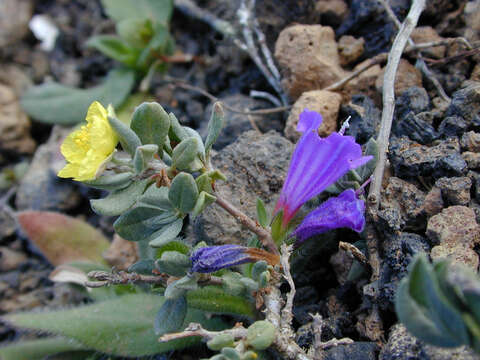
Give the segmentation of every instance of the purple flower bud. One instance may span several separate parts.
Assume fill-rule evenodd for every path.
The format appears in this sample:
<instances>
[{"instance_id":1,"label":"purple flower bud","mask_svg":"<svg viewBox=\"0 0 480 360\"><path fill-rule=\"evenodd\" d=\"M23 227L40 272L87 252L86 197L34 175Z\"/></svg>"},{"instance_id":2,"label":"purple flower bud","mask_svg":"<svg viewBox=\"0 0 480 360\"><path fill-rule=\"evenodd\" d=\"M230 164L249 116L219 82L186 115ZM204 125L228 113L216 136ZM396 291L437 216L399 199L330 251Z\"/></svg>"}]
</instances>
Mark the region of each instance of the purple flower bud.
<instances>
[{"instance_id":1,"label":"purple flower bud","mask_svg":"<svg viewBox=\"0 0 480 360\"><path fill-rule=\"evenodd\" d=\"M293 153L287 177L284 183L280 197L276 205L275 212L283 209L283 217L282 221L285 227L304 203L323 192L326 188L337 181L349 171L364 165L374 157L370 156L362 156L362 151L360 145L356 143L353 137L345 136L335 132L325 138L320 138L317 130L322 120L321 115L313 111L304 110L300 115L297 130L303 133Z\"/></svg>"},{"instance_id":2,"label":"purple flower bud","mask_svg":"<svg viewBox=\"0 0 480 360\"><path fill-rule=\"evenodd\" d=\"M365 202L357 198L355 191L352 189L347 189L337 197L331 197L317 208L308 214L294 232L294 234L297 238L297 245L311 236L335 229L345 227L349 228L357 232L361 232L363 230L365 223L364 213L365 209Z\"/></svg>"},{"instance_id":3,"label":"purple flower bud","mask_svg":"<svg viewBox=\"0 0 480 360\"><path fill-rule=\"evenodd\" d=\"M217 271L220 269L246 263L252 261L250 255L246 252L249 248L237 245L224 245L220 246L203 247L196 250L191 256L192 267L191 271L201 273L209 273Z\"/></svg>"}]
</instances>

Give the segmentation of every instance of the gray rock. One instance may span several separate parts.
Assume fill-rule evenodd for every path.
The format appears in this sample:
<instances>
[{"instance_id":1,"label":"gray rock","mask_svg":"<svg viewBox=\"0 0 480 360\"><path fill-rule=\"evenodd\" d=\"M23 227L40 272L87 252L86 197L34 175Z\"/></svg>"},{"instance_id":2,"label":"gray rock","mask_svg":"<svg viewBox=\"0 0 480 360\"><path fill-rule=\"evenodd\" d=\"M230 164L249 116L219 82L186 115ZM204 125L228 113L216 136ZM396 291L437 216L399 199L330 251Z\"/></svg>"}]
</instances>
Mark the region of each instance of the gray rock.
<instances>
[{"instance_id":1,"label":"gray rock","mask_svg":"<svg viewBox=\"0 0 480 360\"><path fill-rule=\"evenodd\" d=\"M469 132L463 134L460 142L463 149L467 150L471 152L480 152L480 134L473 131L469 131Z\"/></svg>"},{"instance_id":2,"label":"gray rock","mask_svg":"<svg viewBox=\"0 0 480 360\"><path fill-rule=\"evenodd\" d=\"M414 86L407 89L397 98L395 106L395 111L397 119L402 119L405 115L411 112L417 114L429 110L430 104L429 97L427 91L423 88Z\"/></svg>"},{"instance_id":3,"label":"gray rock","mask_svg":"<svg viewBox=\"0 0 480 360\"><path fill-rule=\"evenodd\" d=\"M278 114L250 116L231 112L224 108L225 114L225 124L221 133L213 147L215 150L219 150L232 143L243 133L250 130L255 130L251 123L256 124L261 131L275 130L282 131L283 127ZM271 106L266 101L259 100L240 94L236 94L219 99L224 103L236 109L246 111L250 111ZM212 111L213 104L210 104L205 111L205 117L198 130L201 136L205 139L207 135L207 127Z\"/></svg>"},{"instance_id":4,"label":"gray rock","mask_svg":"<svg viewBox=\"0 0 480 360\"><path fill-rule=\"evenodd\" d=\"M371 138L375 136L381 120L381 113L379 109L375 107L373 100L364 95L354 95L350 103L341 107L340 115L339 118L346 118L350 116L350 127L346 130L346 134L354 137L358 143L363 144L367 142Z\"/></svg>"},{"instance_id":5,"label":"gray rock","mask_svg":"<svg viewBox=\"0 0 480 360\"><path fill-rule=\"evenodd\" d=\"M438 134L432 125L431 125L415 115L413 111L410 111L400 119L396 121L393 130L393 134L399 137L402 136L407 136L411 139L422 144L429 144L434 140L438 138Z\"/></svg>"},{"instance_id":6,"label":"gray rock","mask_svg":"<svg viewBox=\"0 0 480 360\"><path fill-rule=\"evenodd\" d=\"M401 276L406 274L408 266L415 255L420 252L424 252L428 253L430 246L426 238L414 233L400 232L389 236L387 241L383 242L384 260L385 262L390 268Z\"/></svg>"},{"instance_id":7,"label":"gray rock","mask_svg":"<svg viewBox=\"0 0 480 360\"><path fill-rule=\"evenodd\" d=\"M2 0L0 3L0 48L3 48L20 40L29 32L28 25L33 13L33 3L29 0Z\"/></svg>"},{"instance_id":8,"label":"gray rock","mask_svg":"<svg viewBox=\"0 0 480 360\"><path fill-rule=\"evenodd\" d=\"M256 198L259 197L263 199L268 209L272 210L283 184L288 167L290 156L293 150L293 144L276 132L269 132L263 135L253 131L248 131L238 138L236 142L226 147L212 157L212 164L229 178L225 184L218 182L216 188L218 194L251 217L256 218ZM196 241L205 240L218 244L229 243L236 243L245 244L251 233L217 205L211 205L201 215L196 218L193 229Z\"/></svg>"},{"instance_id":9,"label":"gray rock","mask_svg":"<svg viewBox=\"0 0 480 360\"><path fill-rule=\"evenodd\" d=\"M466 162L469 169L480 169L480 152L473 152L467 151L462 153L462 157Z\"/></svg>"},{"instance_id":10,"label":"gray rock","mask_svg":"<svg viewBox=\"0 0 480 360\"><path fill-rule=\"evenodd\" d=\"M382 349L379 356L378 360L402 360L406 359L417 360L450 360L455 359L460 360L478 360L478 356L474 354L465 347L454 348L452 349L435 347L428 345L417 339L408 332L404 326L400 324L397 324L392 327L388 342Z\"/></svg>"},{"instance_id":11,"label":"gray rock","mask_svg":"<svg viewBox=\"0 0 480 360\"><path fill-rule=\"evenodd\" d=\"M456 177L448 178L444 177L436 180L435 186L441 190L444 201L449 205L467 205L470 201L470 191L472 184L472 180L468 177Z\"/></svg>"},{"instance_id":12,"label":"gray rock","mask_svg":"<svg viewBox=\"0 0 480 360\"><path fill-rule=\"evenodd\" d=\"M402 219L402 221L405 225L404 230L418 230L424 228L425 214L423 206L426 194L420 190L414 185L396 177L390 177L388 184L383 193L382 207L398 210Z\"/></svg>"},{"instance_id":13,"label":"gray rock","mask_svg":"<svg viewBox=\"0 0 480 360\"><path fill-rule=\"evenodd\" d=\"M0 206L0 243L1 243L3 239L13 235L16 229L16 224L15 219L12 213L4 208Z\"/></svg>"},{"instance_id":14,"label":"gray rock","mask_svg":"<svg viewBox=\"0 0 480 360\"><path fill-rule=\"evenodd\" d=\"M467 165L460 153L460 146L457 138L452 138L442 141L438 145L430 147L422 145L412 141L405 137L398 138L392 138L390 146L390 160L393 166L395 174L404 177L426 176L427 177L439 178L445 176L462 176L467 170Z\"/></svg>"},{"instance_id":15,"label":"gray rock","mask_svg":"<svg viewBox=\"0 0 480 360\"><path fill-rule=\"evenodd\" d=\"M81 200L80 195L76 192L74 183L72 181L59 179L56 175L64 164L64 160L59 150L63 138L72 130L59 127L54 127L51 135L47 143L39 147L36 152L27 173L21 181L17 193L15 203L18 210L34 209L35 210L66 210L71 209L78 205Z\"/></svg>"},{"instance_id":16,"label":"gray rock","mask_svg":"<svg viewBox=\"0 0 480 360\"><path fill-rule=\"evenodd\" d=\"M377 359L377 355L379 351L379 346L372 342L354 342L353 344L336 346L327 350L324 356L323 360L373 360Z\"/></svg>"},{"instance_id":17,"label":"gray rock","mask_svg":"<svg viewBox=\"0 0 480 360\"><path fill-rule=\"evenodd\" d=\"M458 116L464 119L468 126L480 126L480 82L471 82L467 87L459 90L454 93L452 99L451 103L447 110L446 115L449 116Z\"/></svg>"},{"instance_id":18,"label":"gray rock","mask_svg":"<svg viewBox=\"0 0 480 360\"><path fill-rule=\"evenodd\" d=\"M467 130L468 124L464 121L462 117L456 116L449 116L444 118L440 124L438 130L440 134L446 137L460 136Z\"/></svg>"}]
</instances>

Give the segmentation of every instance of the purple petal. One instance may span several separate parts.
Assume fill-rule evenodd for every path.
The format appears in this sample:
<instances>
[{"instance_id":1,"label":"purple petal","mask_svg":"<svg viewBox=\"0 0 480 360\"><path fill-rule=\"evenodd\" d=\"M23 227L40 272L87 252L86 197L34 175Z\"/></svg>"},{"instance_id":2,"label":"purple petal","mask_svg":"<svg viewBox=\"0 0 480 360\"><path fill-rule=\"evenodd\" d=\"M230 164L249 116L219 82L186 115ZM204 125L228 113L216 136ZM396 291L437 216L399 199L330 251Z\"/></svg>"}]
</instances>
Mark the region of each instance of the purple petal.
<instances>
[{"instance_id":1,"label":"purple petal","mask_svg":"<svg viewBox=\"0 0 480 360\"><path fill-rule=\"evenodd\" d=\"M318 129L321 124L323 120L321 114L318 113L314 111L309 111L308 109L304 109L304 111L299 115L299 119L296 130L299 132L304 133L309 130Z\"/></svg>"},{"instance_id":2,"label":"purple petal","mask_svg":"<svg viewBox=\"0 0 480 360\"><path fill-rule=\"evenodd\" d=\"M373 157L367 156L363 158L361 148L351 136L344 136L334 132L326 138L320 138L315 130L310 130L304 134L298 143L292 157L289 170L275 211L284 209L283 223L287 224L304 203L322 192L329 186L337 181L349 171L368 162Z\"/></svg>"},{"instance_id":3,"label":"purple petal","mask_svg":"<svg viewBox=\"0 0 480 360\"><path fill-rule=\"evenodd\" d=\"M192 263L191 271L201 273L209 273L217 271L220 269L254 261L246 252L249 248L237 245L223 245L221 246L213 246L200 248L193 253L190 258Z\"/></svg>"},{"instance_id":4,"label":"purple petal","mask_svg":"<svg viewBox=\"0 0 480 360\"><path fill-rule=\"evenodd\" d=\"M365 223L364 210L365 212L365 201L357 199L354 189L348 189L343 192L337 197L331 197L317 208L306 216L302 222L297 228L294 233L297 238L297 244L302 242L311 236L329 231L334 229L346 227L358 232L363 230Z\"/></svg>"}]
</instances>

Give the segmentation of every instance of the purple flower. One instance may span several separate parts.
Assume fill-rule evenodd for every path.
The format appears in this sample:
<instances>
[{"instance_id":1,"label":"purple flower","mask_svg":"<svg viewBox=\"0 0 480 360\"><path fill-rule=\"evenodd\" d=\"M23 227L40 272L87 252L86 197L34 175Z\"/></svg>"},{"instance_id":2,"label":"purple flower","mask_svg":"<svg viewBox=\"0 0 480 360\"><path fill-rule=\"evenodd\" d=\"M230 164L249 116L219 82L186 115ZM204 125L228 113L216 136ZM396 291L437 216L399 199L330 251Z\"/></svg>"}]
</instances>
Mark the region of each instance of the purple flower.
<instances>
[{"instance_id":1,"label":"purple flower","mask_svg":"<svg viewBox=\"0 0 480 360\"><path fill-rule=\"evenodd\" d=\"M337 181L349 171L357 168L365 164L374 157L370 156L362 156L362 151L360 145L356 143L353 137L344 135L334 132L326 138L320 138L317 130L322 121L321 115L313 111L304 110L300 115L297 130L303 134L296 147L292 156L288 173L279 199L276 205L275 212L283 209L283 225L286 226L304 203L323 192L326 188Z\"/></svg>"},{"instance_id":2,"label":"purple flower","mask_svg":"<svg viewBox=\"0 0 480 360\"><path fill-rule=\"evenodd\" d=\"M237 245L223 245L219 246L212 246L199 248L191 255L190 259L192 263L191 272L208 273L215 272L221 269L250 262L255 262L261 260L265 260L271 265L276 265L279 261L279 256L272 254L260 249L245 247Z\"/></svg>"},{"instance_id":3,"label":"purple flower","mask_svg":"<svg viewBox=\"0 0 480 360\"><path fill-rule=\"evenodd\" d=\"M307 215L293 233L297 239L297 245L313 235L323 233L327 231L339 228L346 227L358 232L363 230L365 223L364 213L365 209L365 202L357 198L355 191L352 189L347 189L337 197L331 197L314 210Z\"/></svg>"}]
</instances>

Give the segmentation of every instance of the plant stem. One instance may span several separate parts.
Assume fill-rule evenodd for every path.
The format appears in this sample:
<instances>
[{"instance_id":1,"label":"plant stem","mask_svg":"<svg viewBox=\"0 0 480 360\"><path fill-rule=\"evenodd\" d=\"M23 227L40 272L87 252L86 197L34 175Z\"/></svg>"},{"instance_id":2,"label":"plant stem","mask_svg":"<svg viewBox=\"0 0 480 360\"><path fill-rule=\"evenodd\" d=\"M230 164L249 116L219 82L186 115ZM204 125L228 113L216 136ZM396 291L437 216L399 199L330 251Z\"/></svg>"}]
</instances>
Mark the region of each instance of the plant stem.
<instances>
[{"instance_id":1,"label":"plant stem","mask_svg":"<svg viewBox=\"0 0 480 360\"><path fill-rule=\"evenodd\" d=\"M217 199L216 203L231 215L236 218L239 222L257 235L259 239L266 248L274 253L274 254L279 255L279 251L276 245L271 236L270 232L261 227L257 222L253 220L226 200L222 198L216 193L215 195Z\"/></svg>"}]
</instances>

